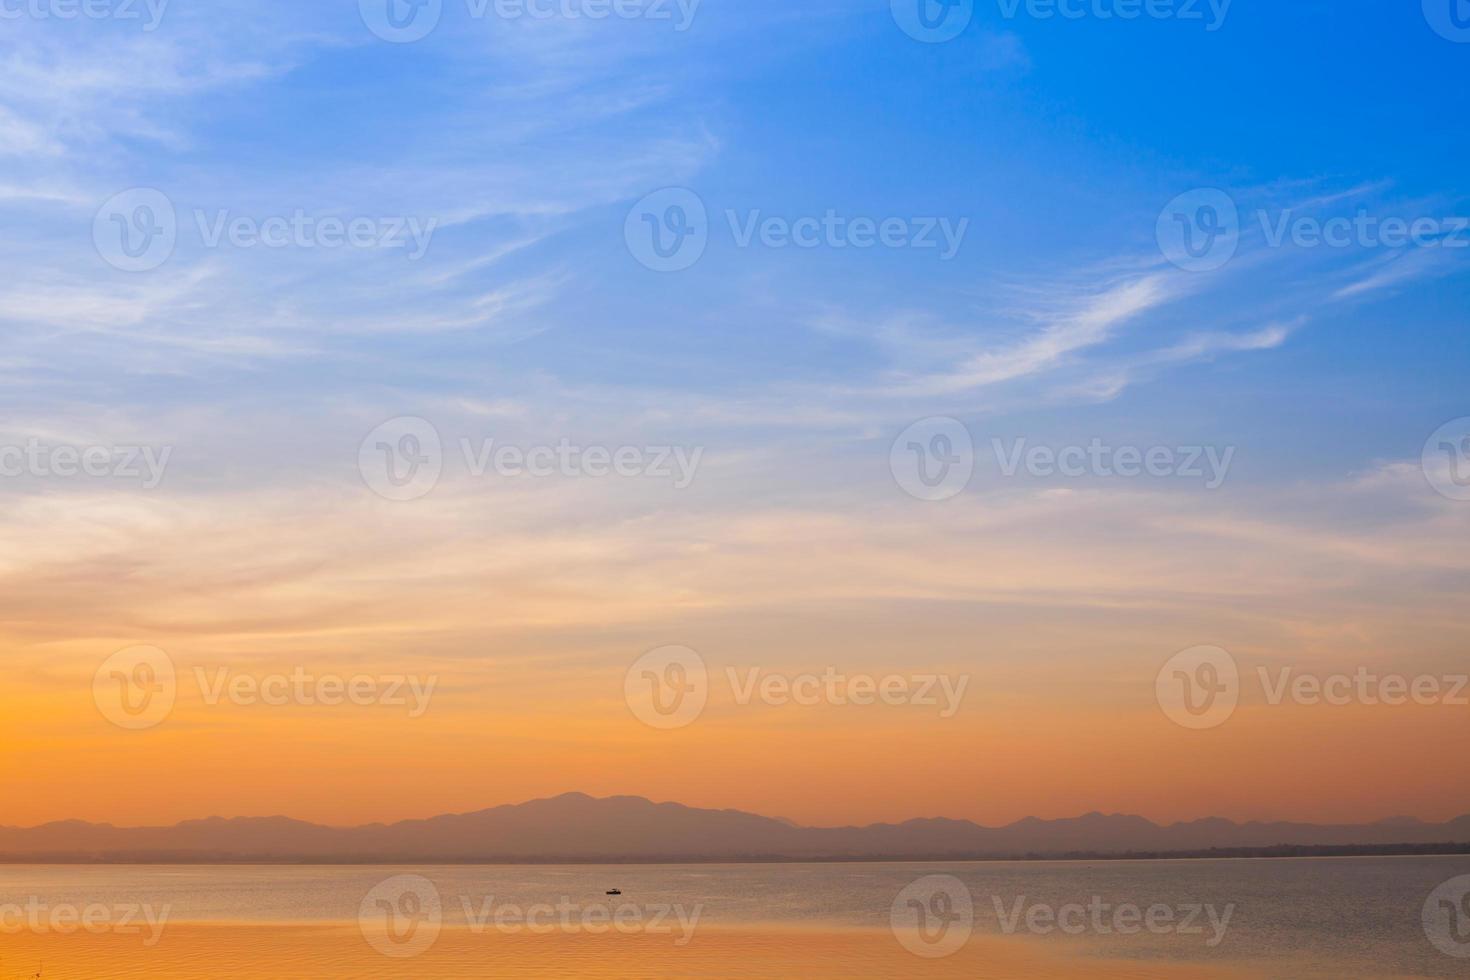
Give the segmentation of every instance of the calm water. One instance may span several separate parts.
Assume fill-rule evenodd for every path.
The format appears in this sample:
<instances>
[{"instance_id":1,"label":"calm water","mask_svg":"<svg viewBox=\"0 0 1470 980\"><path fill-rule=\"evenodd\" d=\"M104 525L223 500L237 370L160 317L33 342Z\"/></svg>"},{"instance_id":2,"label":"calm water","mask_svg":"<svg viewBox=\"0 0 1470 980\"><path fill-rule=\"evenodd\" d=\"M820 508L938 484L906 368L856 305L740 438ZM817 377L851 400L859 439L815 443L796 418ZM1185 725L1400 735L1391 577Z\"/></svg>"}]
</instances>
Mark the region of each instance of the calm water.
<instances>
[{"instance_id":1,"label":"calm water","mask_svg":"<svg viewBox=\"0 0 1470 980\"><path fill-rule=\"evenodd\" d=\"M0 866L0 905L167 905L170 922L244 920L283 922L355 921L365 896L388 877L417 873L432 881L442 898L445 922L462 923L478 909L571 902L579 907L619 903L699 909L699 924L809 924L889 928L891 907L906 886L932 875L952 875L973 895L974 927L977 933L1004 933L1009 921L1015 934L1053 945L1067 944L1089 955L1247 965L1279 977L1362 976L1464 977L1470 974L1470 959L1455 959L1436 949L1426 937L1420 913L1432 890L1450 878L1470 874L1470 856L1231 861L615 866L334 867ZM1183 917L1196 905L1214 910L1196 917L1199 932L1182 935L1160 923L1159 932L1122 936L1070 920L1077 935L1037 934L1026 927L1024 911L1038 905L1053 909L1102 903L1105 925L1118 906L1164 907ZM612 886L623 889L622 898L603 897Z\"/></svg>"}]
</instances>

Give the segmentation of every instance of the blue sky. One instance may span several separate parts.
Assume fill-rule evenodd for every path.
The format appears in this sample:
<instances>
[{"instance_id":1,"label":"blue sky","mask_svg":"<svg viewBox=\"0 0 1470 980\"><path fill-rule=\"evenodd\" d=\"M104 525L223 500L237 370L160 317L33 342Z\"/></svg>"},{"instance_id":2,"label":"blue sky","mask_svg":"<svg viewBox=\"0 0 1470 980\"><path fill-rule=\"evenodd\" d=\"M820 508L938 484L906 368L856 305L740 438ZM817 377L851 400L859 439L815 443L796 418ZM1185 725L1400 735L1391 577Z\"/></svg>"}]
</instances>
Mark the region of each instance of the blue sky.
<instances>
[{"instance_id":1,"label":"blue sky","mask_svg":"<svg viewBox=\"0 0 1470 980\"><path fill-rule=\"evenodd\" d=\"M453 2L436 32L417 44L384 44L367 32L350 3L305 13L277 6L170 7L150 34L129 23L18 22L8 60L36 81L8 95L13 141L9 223L33 236L11 261L99 298L186 289L198 323L164 303L163 326L67 325L68 347L82 378L100 372L125 336L139 404L193 396L188 379L255 371L275 400L349 394L368 385L509 391L529 381L710 400L737 415L750 400L882 426L927 413L921 398L852 403L905 377L944 377L957 358L1005 349L1031 319L1153 273L1167 293L1118 331L1014 382L963 387L933 401L947 413L1065 411L1085 404L1088 420L1186 413L1178 383L1264 439L1285 407L1322 442L1346 397L1372 419L1332 461L1339 468L1382 456L1454 406L1463 354L1463 285L1453 256L1343 303L1319 285L1367 278L1383 250L1248 251L1220 273L1190 277L1160 263L1153 225L1165 201L1195 187L1223 187L1249 212L1344 195L1315 213L1449 216L1464 211L1464 47L1435 35L1412 5L1391 13L1371 4L1232 4L1219 30L1187 22L1007 19L982 2L969 29L948 44L919 44L897 29L887 4L726 4L705 0L686 33L658 21L472 20ZM159 186L183 209L422 216L441 225L425 261L189 251L151 278L71 259L91 204L130 186ZM961 254L945 262L929 251L735 248L724 210L770 214L968 219ZM643 194L670 184L695 189L716 219L709 253L685 274L655 275L633 263L621 239L626 210ZM1270 324L1286 323L1291 336L1259 352L1208 351L1162 368L1127 364L1202 333L1215 349ZM19 348L50 350L60 334L11 304Z\"/></svg>"}]
</instances>

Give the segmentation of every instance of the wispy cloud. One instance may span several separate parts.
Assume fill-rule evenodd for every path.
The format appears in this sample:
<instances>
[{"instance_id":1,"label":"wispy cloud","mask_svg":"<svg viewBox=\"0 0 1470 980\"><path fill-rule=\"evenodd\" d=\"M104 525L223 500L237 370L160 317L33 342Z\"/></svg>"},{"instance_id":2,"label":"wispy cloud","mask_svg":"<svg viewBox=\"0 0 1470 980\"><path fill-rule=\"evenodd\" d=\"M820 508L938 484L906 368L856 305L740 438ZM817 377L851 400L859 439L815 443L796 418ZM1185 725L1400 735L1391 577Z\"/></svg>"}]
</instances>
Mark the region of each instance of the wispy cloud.
<instances>
[{"instance_id":1,"label":"wispy cloud","mask_svg":"<svg viewBox=\"0 0 1470 980\"><path fill-rule=\"evenodd\" d=\"M1459 270L1460 266L1455 261L1456 256L1442 249L1415 248L1410 250L1392 253L1363 264L1353 271L1356 280L1332 293L1333 299L1349 299L1389 289L1419 280L1447 275Z\"/></svg>"}]
</instances>

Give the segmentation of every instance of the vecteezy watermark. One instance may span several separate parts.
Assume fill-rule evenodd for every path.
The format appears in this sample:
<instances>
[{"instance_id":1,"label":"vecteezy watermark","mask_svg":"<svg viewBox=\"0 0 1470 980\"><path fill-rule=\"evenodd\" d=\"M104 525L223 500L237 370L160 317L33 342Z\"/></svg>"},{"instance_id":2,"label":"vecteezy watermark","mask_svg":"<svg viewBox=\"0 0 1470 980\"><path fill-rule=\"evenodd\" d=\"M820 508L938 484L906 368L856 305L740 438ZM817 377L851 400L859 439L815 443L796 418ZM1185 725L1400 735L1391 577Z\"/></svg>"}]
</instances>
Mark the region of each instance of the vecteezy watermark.
<instances>
[{"instance_id":1,"label":"vecteezy watermark","mask_svg":"<svg viewBox=\"0 0 1470 980\"><path fill-rule=\"evenodd\" d=\"M1023 473L1036 479L1128 479L1147 478L1196 481L1210 491L1224 485L1237 451L1235 446L1191 445L1113 445L1095 436L1089 442L1066 445L1034 445L1026 438L990 440L998 475L1009 480ZM889 449L890 472L901 489L917 499L928 501L949 500L964 491L972 480L976 463L976 452L970 432L962 422L949 417L932 417L915 422L898 435Z\"/></svg>"},{"instance_id":2,"label":"vecteezy watermark","mask_svg":"<svg viewBox=\"0 0 1470 980\"><path fill-rule=\"evenodd\" d=\"M890 471L900 488L917 499L934 502L951 499L965 490L973 476L975 461L974 443L964 423L950 417L932 417L917 421L901 432L891 446L889 459Z\"/></svg>"},{"instance_id":3,"label":"vecteezy watermark","mask_svg":"<svg viewBox=\"0 0 1470 980\"><path fill-rule=\"evenodd\" d=\"M904 32L916 40L926 43L943 43L954 39L963 33L974 19L974 0L891 0L891 10L895 21Z\"/></svg>"},{"instance_id":4,"label":"vecteezy watermark","mask_svg":"<svg viewBox=\"0 0 1470 980\"><path fill-rule=\"evenodd\" d=\"M1470 707L1470 674L1422 674L1382 673L1363 665L1346 672L1318 673L1302 672L1290 666L1272 668L1258 665L1255 672L1264 704L1275 707L1287 703L1305 706L1400 706L1404 705ZM1156 676L1156 698L1162 710L1174 722L1190 729L1216 728L1230 719L1242 694L1242 674L1234 658L1220 647L1202 646L1182 651L1169 660Z\"/></svg>"},{"instance_id":5,"label":"vecteezy watermark","mask_svg":"<svg viewBox=\"0 0 1470 980\"><path fill-rule=\"evenodd\" d=\"M1343 249L1470 248L1470 217L1378 215L1361 208L1351 215L1318 216L1298 213L1290 209L1274 212L1257 208L1253 216L1266 247L1274 249L1289 246L1300 249ZM1235 200L1223 190L1208 188L1188 192L1172 200L1160 214L1156 232L1161 253L1172 263L1188 271L1213 271L1227 264L1236 254L1242 233L1242 218Z\"/></svg>"},{"instance_id":6,"label":"vecteezy watermark","mask_svg":"<svg viewBox=\"0 0 1470 980\"><path fill-rule=\"evenodd\" d=\"M462 894L456 897L468 934L476 936L529 934L600 935L615 932L625 935L672 936L674 946L683 947L691 942L704 908L701 903L689 908L681 904L585 901L562 895L556 902L517 903L488 895ZM434 883L419 875L398 875L380 882L364 897L359 910L359 929L370 946L387 957L412 958L427 952L438 939L445 921L445 902Z\"/></svg>"},{"instance_id":7,"label":"vecteezy watermark","mask_svg":"<svg viewBox=\"0 0 1470 980\"><path fill-rule=\"evenodd\" d=\"M555 445L520 446L505 444L497 445L495 439L483 439L475 443L468 439L460 439L460 447L469 475L479 478L491 473L506 478L532 477L605 478L610 476L670 480L675 489L685 489L693 484L704 455L703 447L663 445L606 447L577 445L564 438Z\"/></svg>"},{"instance_id":8,"label":"vecteezy watermark","mask_svg":"<svg viewBox=\"0 0 1470 980\"><path fill-rule=\"evenodd\" d=\"M1456 43L1470 43L1470 0L1422 0L1424 16L1433 30L1441 36Z\"/></svg>"},{"instance_id":9,"label":"vecteezy watermark","mask_svg":"<svg viewBox=\"0 0 1470 980\"><path fill-rule=\"evenodd\" d=\"M932 673L885 674L851 673L829 665L820 672L780 673L757 667L727 667L723 673L734 705L745 707L755 702L774 707L859 706L909 706L934 709L943 720L953 718L960 709L970 680L969 676ZM624 677L624 698L634 716L649 726L666 730L686 727L701 717L711 694L710 673L701 655L685 646L665 646L646 653L631 665Z\"/></svg>"},{"instance_id":10,"label":"vecteezy watermark","mask_svg":"<svg viewBox=\"0 0 1470 980\"><path fill-rule=\"evenodd\" d=\"M145 490L156 489L163 481L173 450L172 446L50 445L31 437L22 445L0 445L0 478L72 479L79 478L138 481Z\"/></svg>"},{"instance_id":11,"label":"vecteezy watermark","mask_svg":"<svg viewBox=\"0 0 1470 980\"><path fill-rule=\"evenodd\" d=\"M1427 938L1443 954L1457 958L1470 958L1470 875L1463 875L1445 881L1431 892L1422 907L1422 925Z\"/></svg>"},{"instance_id":12,"label":"vecteezy watermark","mask_svg":"<svg viewBox=\"0 0 1470 980\"><path fill-rule=\"evenodd\" d=\"M1440 705L1460 707L1470 706L1470 698L1465 693L1470 685L1470 674L1423 675L1380 674L1365 666L1360 666L1350 673L1313 674L1296 672L1292 667L1269 668L1257 667L1257 674L1267 704L1274 706L1287 701L1300 705L1365 706L1417 704L1421 706Z\"/></svg>"},{"instance_id":13,"label":"vecteezy watermark","mask_svg":"<svg viewBox=\"0 0 1470 980\"><path fill-rule=\"evenodd\" d=\"M682 271L691 267L702 257L708 245L710 232L707 210L702 199L691 190L672 186L655 192L638 201L625 218L624 237L629 251L638 262L651 270L665 273Z\"/></svg>"},{"instance_id":14,"label":"vecteezy watermark","mask_svg":"<svg viewBox=\"0 0 1470 980\"><path fill-rule=\"evenodd\" d=\"M435 944L443 927L443 903L437 887L429 879L416 875L396 875L378 883L365 895L360 904L358 919L360 932L373 949L385 956L396 958L411 958L423 954Z\"/></svg>"},{"instance_id":15,"label":"vecteezy watermark","mask_svg":"<svg viewBox=\"0 0 1470 980\"><path fill-rule=\"evenodd\" d=\"M153 646L135 646L116 652L105 660L94 673L93 688L94 702L105 719L122 728L136 731L152 728L163 722L173 710L177 695L177 673L173 660L163 651Z\"/></svg>"},{"instance_id":16,"label":"vecteezy watermark","mask_svg":"<svg viewBox=\"0 0 1470 980\"><path fill-rule=\"evenodd\" d=\"M1240 673L1234 658L1221 647L1204 645L1190 648L1177 653L1166 662L1156 676L1155 691L1157 703L1168 718L1183 727L1199 730L1217 727L1229 719L1238 704L1240 692Z\"/></svg>"},{"instance_id":17,"label":"vecteezy watermark","mask_svg":"<svg viewBox=\"0 0 1470 980\"><path fill-rule=\"evenodd\" d=\"M676 32L687 32L692 26L702 0L463 0L466 17L477 22L490 19L548 21L557 19L574 21L633 20L670 23ZM364 24L380 39L394 43L409 43L422 40L435 30L443 17L445 0L359 0L359 11Z\"/></svg>"},{"instance_id":18,"label":"vecteezy watermark","mask_svg":"<svg viewBox=\"0 0 1470 980\"><path fill-rule=\"evenodd\" d=\"M694 650L681 645L668 645L651 650L639 657L625 673L624 692L625 702L634 716L651 727L667 730L681 728L693 723L704 711L709 697L709 674L703 658Z\"/></svg>"},{"instance_id":19,"label":"vecteezy watermark","mask_svg":"<svg viewBox=\"0 0 1470 980\"><path fill-rule=\"evenodd\" d=\"M99 21L140 22L141 31L151 33L162 24L170 0L0 0L0 20L18 20L22 19L72 21L81 19Z\"/></svg>"},{"instance_id":20,"label":"vecteezy watermark","mask_svg":"<svg viewBox=\"0 0 1470 980\"><path fill-rule=\"evenodd\" d=\"M924 217L847 217L830 208L821 216L806 216L793 219L780 216L764 216L758 208L742 213L728 209L723 213L737 247L747 248L755 244L772 249L795 248L807 250L820 248L839 249L867 249L871 248L937 250L939 261L950 261L959 253L970 224L970 218Z\"/></svg>"},{"instance_id":21,"label":"vecteezy watermark","mask_svg":"<svg viewBox=\"0 0 1470 980\"><path fill-rule=\"evenodd\" d=\"M1239 210L1233 198L1222 189L1210 188L1187 192L1171 200L1160 213L1156 226L1156 239L1162 253L1169 262L1187 271L1204 272L1220 269L1233 258L1239 248L1240 234Z\"/></svg>"},{"instance_id":22,"label":"vecteezy watermark","mask_svg":"<svg viewBox=\"0 0 1470 980\"><path fill-rule=\"evenodd\" d=\"M1361 209L1353 215L1322 218L1294 214L1288 210L1274 215L1262 209L1255 213L1269 248L1278 248L1289 242L1294 247L1307 249L1326 248L1435 248L1458 249L1470 248L1470 217L1429 217L1378 216Z\"/></svg>"},{"instance_id":23,"label":"vecteezy watermark","mask_svg":"<svg viewBox=\"0 0 1470 980\"><path fill-rule=\"evenodd\" d=\"M339 707L343 706L405 708L411 720L426 714L439 680L437 676L316 673L301 666L278 672L247 673L228 666L209 667L195 666L192 675L198 695L205 705L212 707L225 703L241 707L262 706ZM165 722L176 705L180 694L180 674L171 656L154 646L134 646L111 655L96 671L93 682L94 703L105 718L122 728L135 731L153 728Z\"/></svg>"},{"instance_id":24,"label":"vecteezy watermark","mask_svg":"<svg viewBox=\"0 0 1470 980\"><path fill-rule=\"evenodd\" d=\"M394 674L377 675L357 674L349 676L330 673L316 674L299 665L288 672L248 674L227 666L211 668L194 667L194 677L205 704L215 707L224 701L237 706L269 706L338 707L342 706L406 708L409 719L418 719L427 712L439 679L436 674L427 676Z\"/></svg>"},{"instance_id":25,"label":"vecteezy watermark","mask_svg":"<svg viewBox=\"0 0 1470 980\"><path fill-rule=\"evenodd\" d=\"M404 502L423 498L436 487L442 475L444 462L442 440L436 427L426 419L404 416L384 422L367 435L359 447L358 467L364 481L378 495L390 500Z\"/></svg>"},{"instance_id":26,"label":"vecteezy watermark","mask_svg":"<svg viewBox=\"0 0 1470 980\"><path fill-rule=\"evenodd\" d=\"M1175 905L1156 903L1142 905L1130 902L1110 902L1095 894L1085 903L1065 903L1057 905L1029 901L1023 894L1008 901L999 895L991 895L992 902L1003 933L1009 936L1022 930L1032 935L1047 935L1058 931L1069 936L1094 935L1134 935L1146 932L1155 935L1201 936L1207 948L1215 948L1224 940L1236 908L1234 902L1217 909L1216 905L1190 903Z\"/></svg>"},{"instance_id":27,"label":"vecteezy watermark","mask_svg":"<svg viewBox=\"0 0 1470 980\"><path fill-rule=\"evenodd\" d=\"M669 22L675 32L684 33L692 27L702 0L465 0L471 17L478 19L490 16L506 20L581 20L598 21L611 19Z\"/></svg>"},{"instance_id":28,"label":"vecteezy watermark","mask_svg":"<svg viewBox=\"0 0 1470 980\"><path fill-rule=\"evenodd\" d=\"M537 935L561 934L572 935L584 934L599 935L615 932L625 935L672 936L675 947L687 946L692 940L703 910L702 903L689 908L681 904L590 901L581 902L564 895L555 902L535 902L523 904L497 899L494 895L480 896L461 895L459 899L469 933L478 936L490 932L507 935L526 933Z\"/></svg>"},{"instance_id":29,"label":"vecteezy watermark","mask_svg":"<svg viewBox=\"0 0 1470 980\"><path fill-rule=\"evenodd\" d=\"M393 43L410 43L422 40L435 30L443 14L443 0L359 0L359 12L365 26L380 39Z\"/></svg>"},{"instance_id":30,"label":"vecteezy watermark","mask_svg":"<svg viewBox=\"0 0 1470 980\"><path fill-rule=\"evenodd\" d=\"M969 218L848 216L828 208L823 214L792 217L766 215L759 209L726 209L722 214L736 248L867 250L872 248L934 250L941 261L952 260L961 249L970 224ZM631 255L643 266L658 272L679 272L697 263L708 246L711 228L705 203L695 192L686 188L664 188L635 203L624 223L625 240Z\"/></svg>"},{"instance_id":31,"label":"vecteezy watermark","mask_svg":"<svg viewBox=\"0 0 1470 980\"><path fill-rule=\"evenodd\" d=\"M910 705L937 709L940 719L954 718L963 701L971 677L928 673L875 675L866 673L848 674L829 666L820 673L776 673L754 667L741 670L731 667L726 669L726 676L737 705L745 706L756 700L771 706L866 705L881 704L891 706Z\"/></svg>"},{"instance_id":32,"label":"vecteezy watermark","mask_svg":"<svg viewBox=\"0 0 1470 980\"><path fill-rule=\"evenodd\" d=\"M992 439L992 447L1002 475L1008 478L1016 476L1023 468L1028 475L1039 478L1064 477L1136 478L1143 477L1200 480L1206 489L1218 489L1225 482L1237 447L1196 446L1112 446L1095 437L1088 444L1057 447L1040 445L1030 446L1026 438L1013 439L1009 447L999 439Z\"/></svg>"},{"instance_id":33,"label":"vecteezy watermark","mask_svg":"<svg viewBox=\"0 0 1470 980\"><path fill-rule=\"evenodd\" d=\"M98 253L109 265L126 272L142 272L154 270L167 262L175 250L178 232L177 215L171 200L159 190L151 188L132 188L113 196L100 207L93 221L93 240Z\"/></svg>"},{"instance_id":34,"label":"vecteezy watermark","mask_svg":"<svg viewBox=\"0 0 1470 980\"><path fill-rule=\"evenodd\" d=\"M1234 0L995 0L1001 16L1008 21L1023 17L1039 20L1092 20L1105 21L1166 20L1202 24L1207 32L1214 33L1224 26Z\"/></svg>"},{"instance_id":35,"label":"vecteezy watermark","mask_svg":"<svg viewBox=\"0 0 1470 980\"><path fill-rule=\"evenodd\" d=\"M507 479L583 478L600 479L612 477L663 480L682 491L693 484L704 456L704 448L669 445L619 446L581 445L564 438L556 443L526 446L499 443L493 438L460 438L458 444L465 473L476 480L492 475ZM384 498L401 502L423 498L437 486L445 466L443 443L437 428L423 418L402 416L379 425L360 443L358 459L360 473L368 487Z\"/></svg>"},{"instance_id":36,"label":"vecteezy watermark","mask_svg":"<svg viewBox=\"0 0 1470 980\"><path fill-rule=\"evenodd\" d=\"M896 23L908 36L925 43L942 43L955 39L967 29L974 17L974 0L890 0L892 14Z\"/></svg>"},{"instance_id":37,"label":"vecteezy watermark","mask_svg":"<svg viewBox=\"0 0 1470 980\"><path fill-rule=\"evenodd\" d=\"M426 254L438 225L438 219L413 216L372 217L364 216L313 215L299 207L288 214L262 217L234 214L227 209L193 211L194 225L205 248L328 249L356 248L361 249L403 250L408 260L416 261Z\"/></svg>"},{"instance_id":38,"label":"vecteezy watermark","mask_svg":"<svg viewBox=\"0 0 1470 980\"><path fill-rule=\"evenodd\" d=\"M364 216L316 215L299 208L285 214L261 216L237 214L228 209L193 209L192 229L201 248L330 250L345 249L400 251L412 262L422 258L429 248L439 219L414 216ZM93 241L99 255L110 265L125 272L148 272L166 263L174 254L181 230L174 203L158 189L136 187L113 196L99 208L93 223Z\"/></svg>"},{"instance_id":39,"label":"vecteezy watermark","mask_svg":"<svg viewBox=\"0 0 1470 980\"><path fill-rule=\"evenodd\" d=\"M1426 442L1422 452L1421 465L1427 481L1436 492L1449 499L1460 501L1470 501L1470 417L1462 417L1446 423L1434 432Z\"/></svg>"},{"instance_id":40,"label":"vecteezy watermark","mask_svg":"<svg viewBox=\"0 0 1470 980\"><path fill-rule=\"evenodd\" d=\"M91 904L49 903L36 896L30 896L24 903L0 901L0 934L15 935L24 933L70 935L83 932L95 935L143 935L143 946L152 948L160 943L173 907L167 903L157 907L149 903Z\"/></svg>"},{"instance_id":41,"label":"vecteezy watermark","mask_svg":"<svg viewBox=\"0 0 1470 980\"><path fill-rule=\"evenodd\" d=\"M890 928L902 947L915 955L926 958L943 958L958 952L969 940L973 932L975 919L972 893L962 881L950 875L930 875L906 885L895 897L890 908Z\"/></svg>"}]
</instances>

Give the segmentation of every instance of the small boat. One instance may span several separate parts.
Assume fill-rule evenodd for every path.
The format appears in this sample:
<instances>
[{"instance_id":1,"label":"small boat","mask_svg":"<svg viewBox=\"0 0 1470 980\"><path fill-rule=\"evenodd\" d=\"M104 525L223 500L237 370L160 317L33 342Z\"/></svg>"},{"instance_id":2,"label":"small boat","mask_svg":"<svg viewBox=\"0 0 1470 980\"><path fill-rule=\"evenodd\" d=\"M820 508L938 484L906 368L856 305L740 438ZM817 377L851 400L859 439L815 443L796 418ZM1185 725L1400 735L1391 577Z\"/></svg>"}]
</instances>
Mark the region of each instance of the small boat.
<instances>
[{"instance_id":1,"label":"small boat","mask_svg":"<svg viewBox=\"0 0 1470 980\"><path fill-rule=\"evenodd\" d=\"M620 889L613 888L615 889L608 890L605 894L611 896L620 896L622 893Z\"/></svg>"}]
</instances>

